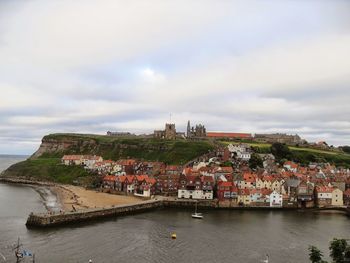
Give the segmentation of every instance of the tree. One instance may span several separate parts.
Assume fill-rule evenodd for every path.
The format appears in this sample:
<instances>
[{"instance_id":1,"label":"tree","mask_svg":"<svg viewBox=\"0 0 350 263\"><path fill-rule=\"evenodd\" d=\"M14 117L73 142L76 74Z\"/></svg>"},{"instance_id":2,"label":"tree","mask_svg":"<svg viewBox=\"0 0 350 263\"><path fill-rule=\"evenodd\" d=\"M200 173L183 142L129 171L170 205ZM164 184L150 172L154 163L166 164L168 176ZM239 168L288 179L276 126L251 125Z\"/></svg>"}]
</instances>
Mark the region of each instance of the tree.
<instances>
[{"instance_id":1,"label":"tree","mask_svg":"<svg viewBox=\"0 0 350 263\"><path fill-rule=\"evenodd\" d=\"M340 149L346 153L350 153L350 146L343 146L339 147Z\"/></svg>"},{"instance_id":2,"label":"tree","mask_svg":"<svg viewBox=\"0 0 350 263\"><path fill-rule=\"evenodd\" d=\"M275 157L277 160L286 159L291 159L289 158L293 155L292 154L290 150L286 144L278 143L273 143L271 147L271 152Z\"/></svg>"},{"instance_id":3,"label":"tree","mask_svg":"<svg viewBox=\"0 0 350 263\"><path fill-rule=\"evenodd\" d=\"M255 153L254 152L251 156L250 160L249 161L249 167L252 169L256 169L258 167L263 167L263 161L259 155Z\"/></svg>"},{"instance_id":4,"label":"tree","mask_svg":"<svg viewBox=\"0 0 350 263\"><path fill-rule=\"evenodd\" d=\"M322 260L323 255L322 253L317 247L313 246L309 246L309 258L312 263L320 263Z\"/></svg>"},{"instance_id":5,"label":"tree","mask_svg":"<svg viewBox=\"0 0 350 263\"><path fill-rule=\"evenodd\" d=\"M348 257L349 252L349 248L346 240L344 239L340 239L334 238L330 243L329 250L330 248L330 256L333 260L336 263L344 263L345 261L345 255L346 253Z\"/></svg>"}]
</instances>

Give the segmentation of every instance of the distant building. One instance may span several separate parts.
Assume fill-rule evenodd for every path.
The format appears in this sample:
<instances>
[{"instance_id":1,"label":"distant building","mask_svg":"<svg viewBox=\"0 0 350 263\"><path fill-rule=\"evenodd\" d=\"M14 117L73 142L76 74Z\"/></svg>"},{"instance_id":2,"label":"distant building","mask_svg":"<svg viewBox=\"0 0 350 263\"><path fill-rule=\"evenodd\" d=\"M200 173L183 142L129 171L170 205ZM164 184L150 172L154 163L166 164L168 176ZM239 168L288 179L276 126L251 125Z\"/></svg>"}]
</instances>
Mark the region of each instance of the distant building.
<instances>
[{"instance_id":1,"label":"distant building","mask_svg":"<svg viewBox=\"0 0 350 263\"><path fill-rule=\"evenodd\" d=\"M114 132L108 131L107 134L109 136L121 137L126 136L137 136L134 134L129 133L131 132Z\"/></svg>"},{"instance_id":2,"label":"distant building","mask_svg":"<svg viewBox=\"0 0 350 263\"><path fill-rule=\"evenodd\" d=\"M283 143L291 145L304 144L306 143L306 141L301 139L299 135L292 135L277 133L273 134L255 134L255 138L254 136L255 141L266 143Z\"/></svg>"},{"instance_id":3,"label":"distant building","mask_svg":"<svg viewBox=\"0 0 350 263\"><path fill-rule=\"evenodd\" d=\"M206 135L207 138L220 139L246 139L248 140L253 139L252 134L246 133L236 133L218 132L207 132Z\"/></svg>"},{"instance_id":4,"label":"distant building","mask_svg":"<svg viewBox=\"0 0 350 263\"><path fill-rule=\"evenodd\" d=\"M206 129L204 125L200 124L196 125L195 127L191 127L190 122L191 121L188 121L187 128L186 137L189 138L196 138L206 137Z\"/></svg>"},{"instance_id":5,"label":"distant building","mask_svg":"<svg viewBox=\"0 0 350 263\"><path fill-rule=\"evenodd\" d=\"M175 140L177 136L175 125L176 124L172 124L166 123L165 126L165 130L155 130L154 133L154 138L163 139Z\"/></svg>"}]
</instances>

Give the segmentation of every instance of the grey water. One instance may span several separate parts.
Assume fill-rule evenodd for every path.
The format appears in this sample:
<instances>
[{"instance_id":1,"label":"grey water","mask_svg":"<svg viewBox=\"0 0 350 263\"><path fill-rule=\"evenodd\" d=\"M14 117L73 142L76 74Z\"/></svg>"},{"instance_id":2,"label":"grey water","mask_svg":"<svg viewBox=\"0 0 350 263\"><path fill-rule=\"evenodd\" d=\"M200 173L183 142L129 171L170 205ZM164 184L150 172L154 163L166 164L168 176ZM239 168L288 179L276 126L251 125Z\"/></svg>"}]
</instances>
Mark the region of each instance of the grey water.
<instances>
[{"instance_id":1,"label":"grey water","mask_svg":"<svg viewBox=\"0 0 350 263\"><path fill-rule=\"evenodd\" d=\"M13 252L9 246L15 243L19 236L24 247L36 254L36 262L88 262L90 258L95 262L215 262L227 263L232 262L261 262L268 253L270 257L270 262L286 263L308 262L308 245L318 246L328 258L328 243L334 237L350 238L350 219L342 214L317 214L309 212L285 211L225 211L221 210L199 211L204 213L204 220L196 220L191 218L192 210L184 210L172 209L151 211L146 213L69 226L62 228L36 229L26 229L25 224L26 218L30 212L46 211L41 197L36 190L30 187L4 184L0 184L0 252L7 258L7 262L14 262ZM178 239L174 240L169 237L175 231ZM29 258L25 262L31 262Z\"/></svg>"}]
</instances>

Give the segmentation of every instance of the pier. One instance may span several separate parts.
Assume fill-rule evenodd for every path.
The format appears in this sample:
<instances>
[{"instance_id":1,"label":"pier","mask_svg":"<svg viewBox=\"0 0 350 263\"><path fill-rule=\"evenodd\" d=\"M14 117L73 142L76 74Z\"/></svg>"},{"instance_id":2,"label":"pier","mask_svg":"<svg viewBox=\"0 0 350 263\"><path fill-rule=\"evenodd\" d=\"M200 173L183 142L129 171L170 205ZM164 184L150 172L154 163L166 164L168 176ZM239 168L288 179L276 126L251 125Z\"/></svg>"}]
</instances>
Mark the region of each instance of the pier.
<instances>
[{"instance_id":1,"label":"pier","mask_svg":"<svg viewBox=\"0 0 350 263\"><path fill-rule=\"evenodd\" d=\"M38 214L31 213L28 218L26 224L29 227L45 227L69 224L101 218L114 217L126 215L143 212L158 208L193 208L197 202L199 208L200 207L207 209L241 210L291 210L287 208L278 207L218 207L216 200L203 200L199 201L193 200L172 200L164 198L160 200L153 200L145 201L129 205L121 205L107 208L87 209L71 212L42 213ZM340 206L342 207L327 207L312 209L309 211L336 210L346 212L349 217L350 215L350 207Z\"/></svg>"},{"instance_id":2,"label":"pier","mask_svg":"<svg viewBox=\"0 0 350 263\"><path fill-rule=\"evenodd\" d=\"M125 215L136 213L153 209L163 207L162 201L156 200L146 201L129 205L122 205L108 208L90 209L81 210L73 212L68 212L46 213L37 214L31 213L28 218L26 224L29 227L45 227L61 225L102 218Z\"/></svg>"}]
</instances>

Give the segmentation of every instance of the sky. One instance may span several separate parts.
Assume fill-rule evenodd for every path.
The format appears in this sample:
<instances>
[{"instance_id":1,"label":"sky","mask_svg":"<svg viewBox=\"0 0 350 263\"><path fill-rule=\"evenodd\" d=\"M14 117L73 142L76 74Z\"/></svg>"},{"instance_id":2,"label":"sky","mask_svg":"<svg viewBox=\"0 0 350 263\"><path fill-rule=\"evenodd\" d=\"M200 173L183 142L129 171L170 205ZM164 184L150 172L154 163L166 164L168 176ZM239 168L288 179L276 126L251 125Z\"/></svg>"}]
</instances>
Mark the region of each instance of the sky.
<instances>
[{"instance_id":1,"label":"sky","mask_svg":"<svg viewBox=\"0 0 350 263\"><path fill-rule=\"evenodd\" d=\"M147 1L97 0L0 0L0 153L29 154L37 149L43 136L50 133L67 132L104 134L108 131L127 131L140 134L163 128L166 122L175 122L177 130L184 131L189 119L192 124L203 123L209 131L298 134L310 142L324 140L333 145L350 145L350 1L344 0L230 0L151 0Z\"/></svg>"}]
</instances>

